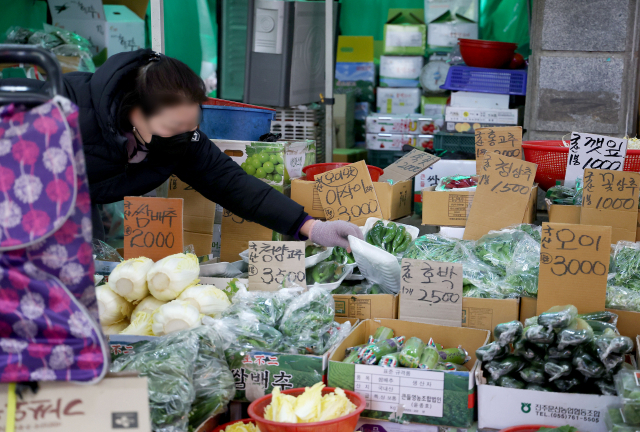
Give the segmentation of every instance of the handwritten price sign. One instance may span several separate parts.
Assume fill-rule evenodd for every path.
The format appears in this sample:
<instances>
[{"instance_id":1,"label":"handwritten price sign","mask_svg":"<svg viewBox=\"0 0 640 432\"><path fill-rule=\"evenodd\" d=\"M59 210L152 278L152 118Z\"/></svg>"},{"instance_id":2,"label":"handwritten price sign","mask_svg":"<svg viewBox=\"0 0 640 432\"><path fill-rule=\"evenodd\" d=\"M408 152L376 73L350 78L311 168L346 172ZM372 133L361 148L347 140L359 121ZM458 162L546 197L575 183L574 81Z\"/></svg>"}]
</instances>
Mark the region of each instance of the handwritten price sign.
<instances>
[{"instance_id":1,"label":"handwritten price sign","mask_svg":"<svg viewBox=\"0 0 640 432\"><path fill-rule=\"evenodd\" d=\"M622 171L624 166L627 148L627 139L575 132L572 132L565 178L565 186L574 187L577 179L582 178L585 169L596 169Z\"/></svg>"},{"instance_id":2,"label":"handwritten price sign","mask_svg":"<svg viewBox=\"0 0 640 432\"><path fill-rule=\"evenodd\" d=\"M362 226L369 217L383 218L379 203L365 161L360 161L316 176L316 184L319 195L327 220L344 220Z\"/></svg>"},{"instance_id":3,"label":"handwritten price sign","mask_svg":"<svg viewBox=\"0 0 640 432\"><path fill-rule=\"evenodd\" d=\"M125 259L134 258L144 256L156 261L170 255L183 252L183 199L174 198L125 197L124 204L124 247Z\"/></svg>"},{"instance_id":4,"label":"handwritten price sign","mask_svg":"<svg viewBox=\"0 0 640 432\"><path fill-rule=\"evenodd\" d=\"M401 266L400 315L400 319L434 324L460 327L462 316L462 292L463 280L461 264L409 259L403 259Z\"/></svg>"},{"instance_id":5,"label":"handwritten price sign","mask_svg":"<svg viewBox=\"0 0 640 432\"><path fill-rule=\"evenodd\" d=\"M296 285L306 287L305 257L304 250L304 242L290 241L292 242L270 241L259 242L249 241L249 289L257 291L276 291L285 286Z\"/></svg>"},{"instance_id":6,"label":"handwritten price sign","mask_svg":"<svg viewBox=\"0 0 640 432\"><path fill-rule=\"evenodd\" d=\"M384 169L384 172L379 181L384 181L391 179L395 182L411 179L440 160L440 158L426 152L418 150L412 150L412 151Z\"/></svg>"},{"instance_id":7,"label":"handwritten price sign","mask_svg":"<svg viewBox=\"0 0 640 432\"><path fill-rule=\"evenodd\" d=\"M538 165L495 153L487 153L482 162L482 169L479 173L479 180L469 214L464 235L464 239L476 240L492 230L498 230L514 224L522 222L529 200L534 179Z\"/></svg>"},{"instance_id":8,"label":"handwritten price sign","mask_svg":"<svg viewBox=\"0 0 640 432\"><path fill-rule=\"evenodd\" d=\"M581 313L585 313L603 310L605 306L607 276L609 268L611 237L611 227L552 223L543 223L540 258L537 310L538 315L553 306L571 304L575 305Z\"/></svg>"},{"instance_id":9,"label":"handwritten price sign","mask_svg":"<svg viewBox=\"0 0 640 432\"><path fill-rule=\"evenodd\" d=\"M487 152L494 152L504 156L522 159L522 128L518 126L508 126L510 127L480 128L475 130L476 166L477 173L480 173L484 156Z\"/></svg>"},{"instance_id":10,"label":"handwritten price sign","mask_svg":"<svg viewBox=\"0 0 640 432\"><path fill-rule=\"evenodd\" d=\"M586 169L584 173L584 185L580 224L612 226L612 244L624 240L635 242L637 225L638 205L638 196L640 185L640 174L634 172Z\"/></svg>"}]
</instances>

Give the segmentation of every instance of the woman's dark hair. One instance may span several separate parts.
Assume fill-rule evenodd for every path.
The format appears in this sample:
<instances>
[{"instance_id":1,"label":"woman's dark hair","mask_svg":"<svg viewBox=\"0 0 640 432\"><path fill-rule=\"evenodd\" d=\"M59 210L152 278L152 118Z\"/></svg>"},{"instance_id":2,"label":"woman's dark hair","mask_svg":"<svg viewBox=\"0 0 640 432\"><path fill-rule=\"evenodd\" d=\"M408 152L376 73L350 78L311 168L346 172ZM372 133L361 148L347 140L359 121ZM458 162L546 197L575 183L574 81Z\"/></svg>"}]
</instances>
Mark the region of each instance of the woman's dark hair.
<instances>
[{"instance_id":1,"label":"woman's dark hair","mask_svg":"<svg viewBox=\"0 0 640 432\"><path fill-rule=\"evenodd\" d=\"M184 63L171 57L154 55L146 64L138 68L131 80L124 80L132 83L133 87L125 93L120 103L119 122L119 128L124 131L128 131L132 129L129 119L129 114L132 108L139 107L147 115L151 115L166 107L186 102L201 103L207 101L206 90L203 80Z\"/></svg>"}]
</instances>

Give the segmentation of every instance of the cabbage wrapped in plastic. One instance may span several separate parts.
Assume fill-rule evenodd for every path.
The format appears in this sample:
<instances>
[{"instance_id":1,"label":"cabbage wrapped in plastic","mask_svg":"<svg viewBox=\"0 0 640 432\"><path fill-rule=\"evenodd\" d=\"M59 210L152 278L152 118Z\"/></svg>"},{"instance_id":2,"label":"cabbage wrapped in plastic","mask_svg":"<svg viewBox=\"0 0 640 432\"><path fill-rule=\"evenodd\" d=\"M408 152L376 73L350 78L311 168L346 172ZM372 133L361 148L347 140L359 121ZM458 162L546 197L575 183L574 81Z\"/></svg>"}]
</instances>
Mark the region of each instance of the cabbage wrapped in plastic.
<instances>
[{"instance_id":1,"label":"cabbage wrapped in plastic","mask_svg":"<svg viewBox=\"0 0 640 432\"><path fill-rule=\"evenodd\" d=\"M550 329L562 329L571 326L575 321L577 319L578 311L576 307L572 305L568 305L564 306L555 306L538 316L538 324Z\"/></svg>"},{"instance_id":2,"label":"cabbage wrapped in plastic","mask_svg":"<svg viewBox=\"0 0 640 432\"><path fill-rule=\"evenodd\" d=\"M496 360L490 362L486 364L485 369L489 373L493 379L497 381L501 377L509 374L513 372L517 372L524 367L525 363L521 358L513 355L509 355L504 359L498 361Z\"/></svg>"},{"instance_id":3,"label":"cabbage wrapped in plastic","mask_svg":"<svg viewBox=\"0 0 640 432\"><path fill-rule=\"evenodd\" d=\"M137 371L142 377L147 377L148 383L149 404L152 430L157 431L177 432L188 430L189 416L196 393L193 379L196 362L193 360L198 356L199 344L199 338L194 332L185 331L147 342L136 347L135 353L121 356L115 359L111 366L110 372Z\"/></svg>"}]
</instances>

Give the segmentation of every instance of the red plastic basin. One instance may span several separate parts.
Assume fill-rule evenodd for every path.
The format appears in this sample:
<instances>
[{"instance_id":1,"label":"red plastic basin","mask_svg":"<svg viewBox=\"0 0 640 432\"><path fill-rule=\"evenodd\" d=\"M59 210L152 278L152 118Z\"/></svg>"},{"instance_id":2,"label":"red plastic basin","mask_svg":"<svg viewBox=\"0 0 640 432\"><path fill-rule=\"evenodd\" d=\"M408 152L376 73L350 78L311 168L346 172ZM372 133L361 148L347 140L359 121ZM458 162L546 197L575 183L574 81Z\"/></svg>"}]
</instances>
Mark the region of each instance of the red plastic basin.
<instances>
[{"instance_id":1,"label":"red plastic basin","mask_svg":"<svg viewBox=\"0 0 640 432\"><path fill-rule=\"evenodd\" d=\"M308 165L302 169L306 176L308 181L313 181L315 176L316 175L321 174L328 171L348 165L351 163L320 163L318 164ZM384 172L384 170L380 168L368 165L367 166L372 182L377 182L379 178Z\"/></svg>"},{"instance_id":2,"label":"red plastic basin","mask_svg":"<svg viewBox=\"0 0 640 432\"><path fill-rule=\"evenodd\" d=\"M271 402L272 395L270 394L262 397L251 403L248 409L249 416L255 421L261 432L354 432L359 418L366 405L365 399L360 395L352 391L344 390L347 397L350 401L356 405L356 411L346 416L332 420L320 422L306 423L284 423L276 422L264 419L264 410ZM303 388L299 388L284 391L281 393L296 396L301 395L306 390ZM334 391L334 388L325 387L322 391L323 395Z\"/></svg>"},{"instance_id":3,"label":"red plastic basin","mask_svg":"<svg viewBox=\"0 0 640 432\"><path fill-rule=\"evenodd\" d=\"M459 42L461 55L466 65L472 67L490 68L497 69L507 66L513 58L517 44L500 42L486 41L477 41L464 39L460 39Z\"/></svg>"}]
</instances>

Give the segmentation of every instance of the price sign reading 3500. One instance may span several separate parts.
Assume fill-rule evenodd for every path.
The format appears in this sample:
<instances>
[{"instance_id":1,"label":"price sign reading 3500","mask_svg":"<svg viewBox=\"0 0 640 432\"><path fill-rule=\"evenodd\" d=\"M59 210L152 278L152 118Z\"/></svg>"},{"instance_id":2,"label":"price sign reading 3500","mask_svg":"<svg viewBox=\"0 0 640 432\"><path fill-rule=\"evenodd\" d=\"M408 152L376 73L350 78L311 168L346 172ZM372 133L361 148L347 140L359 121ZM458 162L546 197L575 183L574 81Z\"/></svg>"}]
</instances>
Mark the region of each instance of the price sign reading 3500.
<instances>
[{"instance_id":1,"label":"price sign reading 3500","mask_svg":"<svg viewBox=\"0 0 640 432\"><path fill-rule=\"evenodd\" d=\"M255 290L274 291L286 286L296 285L306 287L306 281L304 243L295 241L287 242L261 242L249 241L249 290Z\"/></svg>"}]
</instances>

